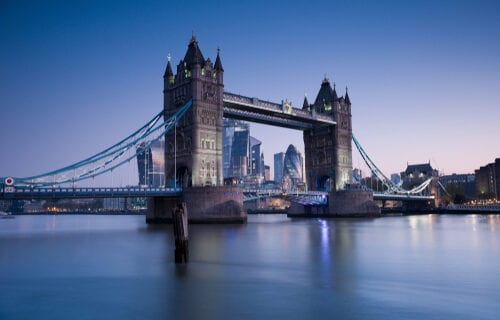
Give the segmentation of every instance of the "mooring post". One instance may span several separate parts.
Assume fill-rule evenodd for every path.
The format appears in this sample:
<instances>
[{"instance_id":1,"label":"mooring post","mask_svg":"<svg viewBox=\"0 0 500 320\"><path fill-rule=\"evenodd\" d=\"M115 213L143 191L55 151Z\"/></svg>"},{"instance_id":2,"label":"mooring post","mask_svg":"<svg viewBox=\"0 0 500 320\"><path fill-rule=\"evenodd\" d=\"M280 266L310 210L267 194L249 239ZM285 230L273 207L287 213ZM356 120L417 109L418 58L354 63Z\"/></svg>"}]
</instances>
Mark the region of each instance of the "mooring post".
<instances>
[{"instance_id":1,"label":"mooring post","mask_svg":"<svg viewBox=\"0 0 500 320\"><path fill-rule=\"evenodd\" d=\"M187 210L186 203L184 202L172 210L174 211L172 215L173 219L173 223L175 243L175 264L182 264L187 263L189 258L188 241L188 225Z\"/></svg>"}]
</instances>

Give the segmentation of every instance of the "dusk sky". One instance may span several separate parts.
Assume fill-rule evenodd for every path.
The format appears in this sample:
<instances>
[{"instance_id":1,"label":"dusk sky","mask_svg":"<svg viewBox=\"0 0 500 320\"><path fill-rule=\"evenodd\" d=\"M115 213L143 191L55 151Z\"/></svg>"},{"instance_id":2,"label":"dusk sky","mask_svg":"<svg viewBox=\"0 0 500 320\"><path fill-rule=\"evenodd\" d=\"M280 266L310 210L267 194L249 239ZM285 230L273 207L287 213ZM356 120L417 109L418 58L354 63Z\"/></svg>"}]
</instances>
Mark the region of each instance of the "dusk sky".
<instances>
[{"instance_id":1,"label":"dusk sky","mask_svg":"<svg viewBox=\"0 0 500 320\"><path fill-rule=\"evenodd\" d=\"M162 109L163 76L169 52L175 65L183 58L193 29L205 58L215 61L216 49L220 47L224 73L225 90L277 102L287 98L300 108L305 92L313 103L324 75L337 85L337 92L343 96L347 85L352 105L354 133L372 158L386 174L404 171L407 163L430 162L443 173L469 173L500 156L500 1L180 1L7 1L0 1L0 176L29 176L65 166L100 151L134 131ZM273 166L273 153L285 151L290 142L303 151L302 132L251 124L251 134L262 141L266 164ZM354 151L354 168L362 164L359 155Z\"/></svg>"}]
</instances>

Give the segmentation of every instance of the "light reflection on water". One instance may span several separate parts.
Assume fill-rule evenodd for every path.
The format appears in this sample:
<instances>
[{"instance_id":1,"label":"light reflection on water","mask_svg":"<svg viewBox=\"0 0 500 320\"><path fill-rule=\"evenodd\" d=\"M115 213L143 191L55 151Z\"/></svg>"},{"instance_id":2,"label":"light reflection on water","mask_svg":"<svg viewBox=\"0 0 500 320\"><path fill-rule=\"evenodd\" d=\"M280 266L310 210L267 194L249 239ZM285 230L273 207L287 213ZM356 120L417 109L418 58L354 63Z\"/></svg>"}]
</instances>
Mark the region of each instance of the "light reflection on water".
<instances>
[{"instance_id":1,"label":"light reflection on water","mask_svg":"<svg viewBox=\"0 0 500 320\"><path fill-rule=\"evenodd\" d=\"M173 238L171 226L146 226L143 216L21 216L0 221L0 319L38 318L67 319L123 318L162 319L280 318L285 319L326 318L385 319L390 318L421 319L492 319L500 312L497 302L500 297L500 254L498 228L500 215L470 215L456 216L430 215L361 219L324 220L320 219L289 219L281 215L268 216L250 216L247 225L190 225L190 264L176 267L173 263Z\"/></svg>"}]
</instances>

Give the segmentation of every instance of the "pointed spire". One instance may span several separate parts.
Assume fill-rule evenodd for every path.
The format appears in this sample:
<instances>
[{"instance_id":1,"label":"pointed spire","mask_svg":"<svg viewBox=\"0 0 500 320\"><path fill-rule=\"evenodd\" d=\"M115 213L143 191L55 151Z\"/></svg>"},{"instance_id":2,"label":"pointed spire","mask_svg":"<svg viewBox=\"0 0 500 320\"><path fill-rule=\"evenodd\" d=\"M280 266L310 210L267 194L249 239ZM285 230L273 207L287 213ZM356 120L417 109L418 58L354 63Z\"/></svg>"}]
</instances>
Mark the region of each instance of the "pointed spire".
<instances>
[{"instance_id":1,"label":"pointed spire","mask_svg":"<svg viewBox=\"0 0 500 320\"><path fill-rule=\"evenodd\" d=\"M304 95L304 100L302 110L308 110L309 108L309 103L307 98L307 94Z\"/></svg>"},{"instance_id":2,"label":"pointed spire","mask_svg":"<svg viewBox=\"0 0 500 320\"><path fill-rule=\"evenodd\" d=\"M314 105L316 106L317 110L321 110L324 106L329 105L331 106L333 101L333 91L330 84L329 80L327 79L325 74L325 76L323 80L319 91L315 100Z\"/></svg>"},{"instance_id":3,"label":"pointed spire","mask_svg":"<svg viewBox=\"0 0 500 320\"><path fill-rule=\"evenodd\" d=\"M322 84L328 83L329 85L329 80L326 75L326 72L324 75L324 80L323 78Z\"/></svg>"},{"instance_id":4,"label":"pointed spire","mask_svg":"<svg viewBox=\"0 0 500 320\"><path fill-rule=\"evenodd\" d=\"M165 78L174 76L173 75L173 73L171 65L171 57L170 52L167 57L168 62L167 65L165 72L163 77Z\"/></svg>"},{"instance_id":5,"label":"pointed spire","mask_svg":"<svg viewBox=\"0 0 500 320\"><path fill-rule=\"evenodd\" d=\"M348 89L346 85L346 87L345 102L349 105L351 105L350 99L348 93Z\"/></svg>"},{"instance_id":6,"label":"pointed spire","mask_svg":"<svg viewBox=\"0 0 500 320\"><path fill-rule=\"evenodd\" d=\"M192 30L192 36L190 42L190 44L196 42L197 42L194 30Z\"/></svg>"},{"instance_id":7,"label":"pointed spire","mask_svg":"<svg viewBox=\"0 0 500 320\"><path fill-rule=\"evenodd\" d=\"M191 65L197 64L202 66L205 62L205 60L202 53L198 46L198 43L195 36L193 31L188 47L188 49L183 60L186 64Z\"/></svg>"},{"instance_id":8,"label":"pointed spire","mask_svg":"<svg viewBox=\"0 0 500 320\"><path fill-rule=\"evenodd\" d=\"M333 99L334 101L338 100L338 96L336 92L336 85L334 81L333 94Z\"/></svg>"},{"instance_id":9,"label":"pointed spire","mask_svg":"<svg viewBox=\"0 0 500 320\"><path fill-rule=\"evenodd\" d=\"M220 49L218 46L217 51L217 55L214 68L216 69L214 70L220 71L224 71L224 69L223 69L220 57Z\"/></svg>"}]
</instances>

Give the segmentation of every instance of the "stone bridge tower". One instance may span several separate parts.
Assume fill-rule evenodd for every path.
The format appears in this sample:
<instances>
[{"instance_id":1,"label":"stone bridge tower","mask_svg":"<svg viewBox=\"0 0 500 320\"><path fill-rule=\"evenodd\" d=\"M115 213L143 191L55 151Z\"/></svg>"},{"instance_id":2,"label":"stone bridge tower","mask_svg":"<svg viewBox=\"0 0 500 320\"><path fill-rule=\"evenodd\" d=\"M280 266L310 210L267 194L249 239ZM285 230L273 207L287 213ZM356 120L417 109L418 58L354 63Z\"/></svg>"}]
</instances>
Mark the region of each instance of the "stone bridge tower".
<instances>
[{"instance_id":1,"label":"stone bridge tower","mask_svg":"<svg viewBox=\"0 0 500 320\"><path fill-rule=\"evenodd\" d=\"M218 51L214 65L209 58L205 60L194 34L189 43L187 51L184 57L177 66L175 76L169 59L164 76L164 115L166 119L192 98L193 104L178 124L176 130L170 130L165 139L165 174L167 186L174 186L174 177L176 177L178 185L182 187L211 186L219 186L223 184L222 158L222 130L223 108L223 68Z\"/></svg>"},{"instance_id":2,"label":"stone bridge tower","mask_svg":"<svg viewBox=\"0 0 500 320\"><path fill-rule=\"evenodd\" d=\"M314 104L310 105L305 97L304 102L303 109L311 110L313 113L332 115L337 124L334 126L316 125L310 130L305 130L303 135L305 148L306 170L307 185L309 190L314 190L335 191L344 190L347 183L351 183L352 167L352 149L351 140L352 134L351 111L351 103L346 89L346 93L344 97L338 97L336 91L335 84L333 90L329 81L325 78L322 83Z\"/></svg>"}]
</instances>

